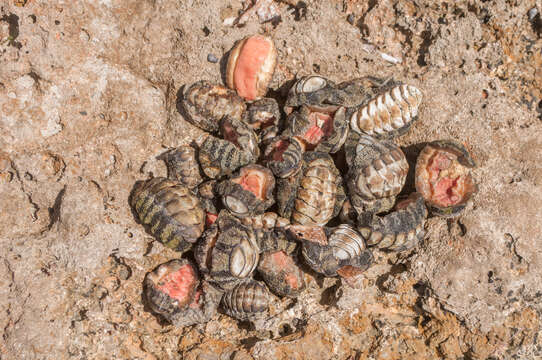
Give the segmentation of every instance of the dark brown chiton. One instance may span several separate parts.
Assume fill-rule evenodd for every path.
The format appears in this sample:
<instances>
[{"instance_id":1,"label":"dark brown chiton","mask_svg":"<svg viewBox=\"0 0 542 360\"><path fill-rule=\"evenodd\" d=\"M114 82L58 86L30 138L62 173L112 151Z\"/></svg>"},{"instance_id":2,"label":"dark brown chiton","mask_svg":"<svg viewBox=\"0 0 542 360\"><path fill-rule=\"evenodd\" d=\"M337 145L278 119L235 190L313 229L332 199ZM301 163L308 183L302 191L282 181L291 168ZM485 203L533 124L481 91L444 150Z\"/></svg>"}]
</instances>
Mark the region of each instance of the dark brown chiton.
<instances>
[{"instance_id":1,"label":"dark brown chiton","mask_svg":"<svg viewBox=\"0 0 542 360\"><path fill-rule=\"evenodd\" d=\"M236 170L241 167L249 164L254 161L254 154L244 150L238 147L233 143L227 140L220 139L211 135L205 135L199 139L199 161L202 169L206 176L214 179L230 175Z\"/></svg>"},{"instance_id":2,"label":"dark brown chiton","mask_svg":"<svg viewBox=\"0 0 542 360\"><path fill-rule=\"evenodd\" d=\"M190 189L193 189L201 183L203 179L200 173L200 169L197 157L196 150L192 147L188 145L184 145L173 149L160 156L166 164L169 179L175 180L186 186Z\"/></svg>"},{"instance_id":3,"label":"dark brown chiton","mask_svg":"<svg viewBox=\"0 0 542 360\"><path fill-rule=\"evenodd\" d=\"M233 214L240 217L246 217L262 213L274 203L273 191L275 186L275 180L270 170L260 165L249 165L240 169L233 177L218 184L217 189L218 193L222 196L222 201L225 207Z\"/></svg>"},{"instance_id":4,"label":"dark brown chiton","mask_svg":"<svg viewBox=\"0 0 542 360\"><path fill-rule=\"evenodd\" d=\"M240 120L245 112L246 106L242 99L233 91L223 86L213 84L207 81L199 81L186 88L183 95L182 104L187 120L196 126L208 132L216 132L219 128L219 122L223 117L228 116Z\"/></svg>"},{"instance_id":5,"label":"dark brown chiton","mask_svg":"<svg viewBox=\"0 0 542 360\"><path fill-rule=\"evenodd\" d=\"M308 105L316 108L320 107L328 109L333 106L337 107L342 105L342 99L337 91L337 88L335 83L321 76L315 75L310 75L298 79L294 85L290 89L285 106L288 114L292 108L304 105Z\"/></svg>"},{"instance_id":6,"label":"dark brown chiton","mask_svg":"<svg viewBox=\"0 0 542 360\"><path fill-rule=\"evenodd\" d=\"M477 187L471 175L470 170L475 167L474 161L464 146L459 143L452 140L442 140L433 142L427 145L422 151L418 157L416 165L415 179L416 189L422 196L425 200L433 213L440 216L449 217L456 216L462 212L471 197L476 191Z\"/></svg>"},{"instance_id":7,"label":"dark brown chiton","mask_svg":"<svg viewBox=\"0 0 542 360\"><path fill-rule=\"evenodd\" d=\"M267 288L263 283L253 280L248 280L237 284L230 290L224 293L222 300L222 307L225 313L232 317L241 320L247 320L266 312L269 306L270 300L270 294Z\"/></svg>"},{"instance_id":8,"label":"dark brown chiton","mask_svg":"<svg viewBox=\"0 0 542 360\"><path fill-rule=\"evenodd\" d=\"M178 259L162 264L145 276L144 283L144 295L147 303L153 312L161 315L176 326L181 327L207 322L215 315L223 293L204 281L200 283L195 266L189 261L185 259Z\"/></svg>"},{"instance_id":9,"label":"dark brown chiton","mask_svg":"<svg viewBox=\"0 0 542 360\"><path fill-rule=\"evenodd\" d=\"M382 217L376 216L370 226L360 226L358 229L366 240L368 245L377 247L383 249L395 251L401 251L408 250L416 246L423 238L425 234L424 225L428 213L423 199L420 194L414 193L409 198L402 201L397 204L392 212Z\"/></svg>"},{"instance_id":10,"label":"dark brown chiton","mask_svg":"<svg viewBox=\"0 0 542 360\"><path fill-rule=\"evenodd\" d=\"M183 252L189 249L202 233L205 222L205 213L197 196L188 188L176 181L159 177L146 181L136 183L130 201L131 205L142 224L147 226L150 232L155 238L166 246L175 250Z\"/></svg>"},{"instance_id":11,"label":"dark brown chiton","mask_svg":"<svg viewBox=\"0 0 542 360\"><path fill-rule=\"evenodd\" d=\"M195 250L195 256L201 271L206 274L209 281L223 289L230 289L244 279L249 278L258 265L260 249L257 240L256 235L252 229L243 225L238 219L231 215L226 211L221 211L214 225L205 232L202 241L199 242Z\"/></svg>"}]
</instances>

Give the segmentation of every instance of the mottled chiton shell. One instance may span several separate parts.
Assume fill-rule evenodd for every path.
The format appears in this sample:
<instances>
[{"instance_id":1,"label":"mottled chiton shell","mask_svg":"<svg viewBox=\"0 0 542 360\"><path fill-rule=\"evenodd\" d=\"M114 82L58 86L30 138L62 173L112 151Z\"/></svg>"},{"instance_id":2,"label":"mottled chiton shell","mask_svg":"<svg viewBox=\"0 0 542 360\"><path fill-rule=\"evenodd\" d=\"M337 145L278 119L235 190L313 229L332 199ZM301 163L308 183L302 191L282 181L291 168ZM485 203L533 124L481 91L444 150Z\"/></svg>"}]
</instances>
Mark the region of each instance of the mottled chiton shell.
<instances>
[{"instance_id":1,"label":"mottled chiton shell","mask_svg":"<svg viewBox=\"0 0 542 360\"><path fill-rule=\"evenodd\" d=\"M429 144L424 148L418 157L416 165L415 179L416 189L423 197L431 209L432 213L440 216L449 217L457 216L466 206L472 194L478 189L470 173L470 169L475 167L475 163L464 146L452 140L445 140L443 141L436 141Z\"/></svg>"},{"instance_id":2,"label":"mottled chiton shell","mask_svg":"<svg viewBox=\"0 0 542 360\"><path fill-rule=\"evenodd\" d=\"M196 247L195 256L201 271L208 275L209 281L214 283L224 289L230 289L241 280L249 277L256 268L259 260L260 249L258 245L255 233L252 229L241 224L240 221L225 211L221 211L217 220L213 226L205 232L203 238Z\"/></svg>"},{"instance_id":3,"label":"mottled chiton shell","mask_svg":"<svg viewBox=\"0 0 542 360\"><path fill-rule=\"evenodd\" d=\"M224 293L222 300L222 307L225 313L232 317L241 320L246 320L266 311L269 307L270 293L264 284L260 282L252 280L240 282L230 290Z\"/></svg>"},{"instance_id":4,"label":"mottled chiton shell","mask_svg":"<svg viewBox=\"0 0 542 360\"><path fill-rule=\"evenodd\" d=\"M413 86L393 83L389 83L383 86L378 90L378 95L354 109L349 110L347 117L351 127L352 131L362 134L367 134L379 138L391 138L405 133L417 118L418 109L422 99L422 94L420 90Z\"/></svg>"},{"instance_id":5,"label":"mottled chiton shell","mask_svg":"<svg viewBox=\"0 0 542 360\"><path fill-rule=\"evenodd\" d=\"M233 214L240 217L245 217L257 214L262 213L274 203L273 191L275 186L275 180L273 175L270 170L260 165L249 165L240 169L240 171L231 178L220 183L217 187L217 191L222 197L222 201L225 207Z\"/></svg>"},{"instance_id":6,"label":"mottled chiton shell","mask_svg":"<svg viewBox=\"0 0 542 360\"><path fill-rule=\"evenodd\" d=\"M242 119L246 106L242 99L233 91L223 86L212 84L207 81L198 81L187 88L184 93L182 103L183 108L188 121L200 128L209 132L216 132L219 127L219 121L226 116L237 119Z\"/></svg>"},{"instance_id":7,"label":"mottled chiton shell","mask_svg":"<svg viewBox=\"0 0 542 360\"><path fill-rule=\"evenodd\" d=\"M259 35L255 35L246 38L238 42L232 50L229 56L226 72L226 81L229 88L235 89L240 96L248 101L256 100L264 96L267 91L268 86L272 79L277 59L277 52L274 43L270 38Z\"/></svg>"},{"instance_id":8,"label":"mottled chiton shell","mask_svg":"<svg viewBox=\"0 0 542 360\"><path fill-rule=\"evenodd\" d=\"M362 226L358 228L360 232L367 241L368 246L376 246L383 249L397 251L402 251L410 249L416 246L423 238L425 234L424 228L424 224L427 217L427 210L425 206L423 198L418 193L414 193L407 199L397 204L394 211L382 217L375 216L371 226Z\"/></svg>"},{"instance_id":9,"label":"mottled chiton shell","mask_svg":"<svg viewBox=\"0 0 542 360\"><path fill-rule=\"evenodd\" d=\"M312 225L307 226L293 225L287 228L291 235L302 242L302 255L309 266L314 270L327 276L351 276L362 272L367 269L373 260L372 253L366 249L365 241L361 235L349 225L343 224L335 228L324 228Z\"/></svg>"},{"instance_id":10,"label":"mottled chiton shell","mask_svg":"<svg viewBox=\"0 0 542 360\"><path fill-rule=\"evenodd\" d=\"M305 149L305 142L297 137L282 136L270 141L267 145L264 152L264 162L268 168L272 171L274 175L280 178L283 178L291 176L295 174L301 169L303 156Z\"/></svg>"},{"instance_id":11,"label":"mottled chiton shell","mask_svg":"<svg viewBox=\"0 0 542 360\"><path fill-rule=\"evenodd\" d=\"M258 142L258 138L254 131L245 122L229 117L224 117L220 123L220 133L223 139L232 143L240 150L251 155L251 162L255 162L259 157L260 152Z\"/></svg>"},{"instance_id":12,"label":"mottled chiton shell","mask_svg":"<svg viewBox=\"0 0 542 360\"><path fill-rule=\"evenodd\" d=\"M154 270L146 275L144 281L144 294L148 304L152 311L162 315L169 319L175 314L184 310L193 302L199 282L197 271L194 265L189 261L184 259L170 261L159 266Z\"/></svg>"},{"instance_id":13,"label":"mottled chiton shell","mask_svg":"<svg viewBox=\"0 0 542 360\"><path fill-rule=\"evenodd\" d=\"M256 230L257 229L268 230L272 229L276 227L283 227L289 225L290 223L288 219L280 217L279 215L273 212L265 212L265 213L249 217L241 218L241 221L244 225L249 226Z\"/></svg>"},{"instance_id":14,"label":"mottled chiton shell","mask_svg":"<svg viewBox=\"0 0 542 360\"><path fill-rule=\"evenodd\" d=\"M296 136L303 140L307 149L325 152L335 153L341 148L345 141L348 134L349 126L345 119L345 107L334 107L331 109L318 109L304 105L297 111L292 113L288 118L285 134L291 136Z\"/></svg>"},{"instance_id":15,"label":"mottled chiton shell","mask_svg":"<svg viewBox=\"0 0 542 360\"><path fill-rule=\"evenodd\" d=\"M301 177L299 184L293 203L291 218L292 224L308 224L323 225L327 223L331 218L337 214L344 200L344 193L341 185L342 179L331 158L328 154L315 152L304 153L304 164L300 173Z\"/></svg>"},{"instance_id":16,"label":"mottled chiton shell","mask_svg":"<svg viewBox=\"0 0 542 360\"><path fill-rule=\"evenodd\" d=\"M311 75L300 78L290 89L285 106L287 111L294 107L305 105L316 107L320 106L327 109L331 106L340 106L342 103L342 99L337 91L335 83L321 76L315 75Z\"/></svg>"},{"instance_id":17,"label":"mottled chiton shell","mask_svg":"<svg viewBox=\"0 0 542 360\"><path fill-rule=\"evenodd\" d=\"M188 250L203 232L205 220L205 214L199 199L188 188L173 180L158 177L147 181L136 183L131 198L131 204L141 223L147 226L150 232L158 240L166 246L181 252Z\"/></svg>"},{"instance_id":18,"label":"mottled chiton shell","mask_svg":"<svg viewBox=\"0 0 542 360\"><path fill-rule=\"evenodd\" d=\"M263 98L255 101L249 105L246 113L245 120L254 131L256 131L261 140L265 140L270 139L276 136L278 132L278 127L281 115L278 104L274 98Z\"/></svg>"},{"instance_id":19,"label":"mottled chiton shell","mask_svg":"<svg viewBox=\"0 0 542 360\"><path fill-rule=\"evenodd\" d=\"M258 267L258 271L271 291L280 296L295 297L302 291L305 289L305 285L303 273L299 267L298 267L293 258L281 250L282 251L270 251L262 254Z\"/></svg>"},{"instance_id":20,"label":"mottled chiton shell","mask_svg":"<svg viewBox=\"0 0 542 360\"><path fill-rule=\"evenodd\" d=\"M192 147L188 145L184 145L164 153L160 158L163 159L166 164L168 173L168 178L177 181L191 189L192 189L199 185L203 180L197 159L196 150Z\"/></svg>"},{"instance_id":21,"label":"mottled chiton shell","mask_svg":"<svg viewBox=\"0 0 542 360\"><path fill-rule=\"evenodd\" d=\"M231 142L226 140L220 139L210 135L204 135L199 141L199 159L200 165L205 175L211 178L219 178L226 175L230 175L236 170L241 167L249 164L253 162L254 158L253 154L247 151L244 151Z\"/></svg>"},{"instance_id":22,"label":"mottled chiton shell","mask_svg":"<svg viewBox=\"0 0 542 360\"><path fill-rule=\"evenodd\" d=\"M367 135L361 135L356 147L353 163L349 171L347 181L351 203L358 213L369 212L377 213L389 210L393 206L394 198L402 189L404 185L408 171L408 164L405 156L398 146L389 141L379 141Z\"/></svg>"}]
</instances>

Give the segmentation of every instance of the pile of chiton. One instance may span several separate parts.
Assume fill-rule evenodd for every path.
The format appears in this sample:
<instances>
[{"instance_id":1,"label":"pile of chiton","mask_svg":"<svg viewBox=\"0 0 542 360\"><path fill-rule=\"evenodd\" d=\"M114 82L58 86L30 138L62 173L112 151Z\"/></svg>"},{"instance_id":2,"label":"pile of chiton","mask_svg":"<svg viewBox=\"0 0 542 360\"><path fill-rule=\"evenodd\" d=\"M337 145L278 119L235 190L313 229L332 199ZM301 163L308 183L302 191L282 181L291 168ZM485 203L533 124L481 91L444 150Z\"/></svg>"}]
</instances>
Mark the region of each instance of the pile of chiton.
<instances>
[{"instance_id":1,"label":"pile of chiton","mask_svg":"<svg viewBox=\"0 0 542 360\"><path fill-rule=\"evenodd\" d=\"M218 310L240 320L253 320L265 315L274 297L298 297L305 288L304 271L313 271L324 276L351 279L370 267L373 261L372 248L401 252L415 247L424 237L424 224L429 212L437 216L455 216L462 211L476 188L470 173L475 164L464 146L452 140L429 142L419 155L415 167L415 193L402 195L409 167L405 154L392 140L407 131L416 120L422 96L417 87L367 77L336 84L318 75L302 77L291 86L282 110L275 99L265 97L276 64L277 52L271 39L257 35L240 40L230 53L226 73L227 87L202 81L185 86L181 106L184 118L206 132L195 143L172 149L161 156L167 165L168 178L157 177L136 183L129 201L138 219L161 244L180 252L179 258L163 264L147 274L144 281L144 297L150 308L177 326L185 326L209 321Z\"/></svg>"}]
</instances>

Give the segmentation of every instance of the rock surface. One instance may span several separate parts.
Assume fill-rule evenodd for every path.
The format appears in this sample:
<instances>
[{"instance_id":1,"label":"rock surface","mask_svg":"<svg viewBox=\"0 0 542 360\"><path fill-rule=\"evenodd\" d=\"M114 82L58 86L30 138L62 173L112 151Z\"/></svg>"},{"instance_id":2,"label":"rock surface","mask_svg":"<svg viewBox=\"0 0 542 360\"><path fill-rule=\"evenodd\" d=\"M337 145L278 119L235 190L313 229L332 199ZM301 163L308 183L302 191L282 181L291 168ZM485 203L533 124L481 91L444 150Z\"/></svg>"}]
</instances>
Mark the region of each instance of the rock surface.
<instances>
[{"instance_id":1,"label":"rock surface","mask_svg":"<svg viewBox=\"0 0 542 360\"><path fill-rule=\"evenodd\" d=\"M261 25L254 14L243 27L228 26L242 8L242 1L110 0L5 0L0 7L0 335L0 359L422 359L512 359L542 358L541 314L542 308L542 252L540 247L542 228L542 43L541 0L492 0L479 2L414 0L375 0L291 1L275 2L282 19ZM127 202L135 180L166 175L165 166L156 157L170 147L187 143L201 132L184 120L176 108L180 87L201 79L220 82L225 56L235 41L255 32L273 37L279 53L279 63L271 86L273 94L284 96L293 77L318 73L337 81L365 75L399 79L420 88L425 94L418 121L400 143L412 165L421 143L442 138L457 138L470 148L479 166L473 173L480 188L473 202L457 220L429 218L426 237L418 248L403 254L375 253L376 264L349 286L340 281L306 274L307 290L299 299L278 303L271 332L263 322L252 328L220 314L206 325L177 329L151 314L140 300L144 273L177 255L154 241L135 221ZM223 59L217 63L207 62L208 53Z\"/></svg>"}]
</instances>

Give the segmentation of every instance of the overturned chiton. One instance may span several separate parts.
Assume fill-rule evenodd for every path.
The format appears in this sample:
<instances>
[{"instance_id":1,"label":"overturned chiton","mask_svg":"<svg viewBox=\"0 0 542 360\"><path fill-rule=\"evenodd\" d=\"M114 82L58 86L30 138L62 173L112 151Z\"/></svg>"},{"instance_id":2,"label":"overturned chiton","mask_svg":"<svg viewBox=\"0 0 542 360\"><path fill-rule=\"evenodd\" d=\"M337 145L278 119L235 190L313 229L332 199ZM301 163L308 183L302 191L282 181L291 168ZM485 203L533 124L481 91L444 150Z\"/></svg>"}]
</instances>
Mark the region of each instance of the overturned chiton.
<instances>
[{"instance_id":1,"label":"overturned chiton","mask_svg":"<svg viewBox=\"0 0 542 360\"><path fill-rule=\"evenodd\" d=\"M270 38L259 35L254 35L239 41L231 51L228 61L226 73L226 80L228 87L237 91L238 95L246 100L251 101L256 100L264 96L271 81L276 64L277 54L274 43Z\"/></svg>"},{"instance_id":2,"label":"overturned chiton","mask_svg":"<svg viewBox=\"0 0 542 360\"><path fill-rule=\"evenodd\" d=\"M415 178L416 189L423 197L433 212L437 215L447 217L452 217L457 215L465 208L468 201L477 188L470 173L470 169L474 167L475 163L464 146L452 140L445 140L443 141L436 141L429 144L424 148L418 157L416 165Z\"/></svg>"},{"instance_id":3,"label":"overturned chiton","mask_svg":"<svg viewBox=\"0 0 542 360\"><path fill-rule=\"evenodd\" d=\"M176 181L159 177L146 181L137 183L131 196L130 202L141 223L147 227L152 235L166 246L181 252L187 251L203 232L205 221L205 213L200 201L191 190Z\"/></svg>"},{"instance_id":4,"label":"overturned chiton","mask_svg":"<svg viewBox=\"0 0 542 360\"><path fill-rule=\"evenodd\" d=\"M292 257L285 252L281 250L279 251L270 251L262 254L259 264L257 269L261 275L264 281L273 292L281 296L294 297L300 293L305 287L303 273L297 265Z\"/></svg>"},{"instance_id":5,"label":"overturned chiton","mask_svg":"<svg viewBox=\"0 0 542 360\"><path fill-rule=\"evenodd\" d=\"M264 163L273 173L276 177L283 178L291 176L297 173L300 169L302 165L303 155L305 151L305 142L297 137L282 136L268 142L264 152Z\"/></svg>"},{"instance_id":6,"label":"overturned chiton","mask_svg":"<svg viewBox=\"0 0 542 360\"><path fill-rule=\"evenodd\" d=\"M183 95L182 104L187 120L196 126L206 131L215 132L219 129L219 122L225 115L240 120L243 116L246 106L242 99L233 91L221 85L216 85L206 81L199 81L186 88Z\"/></svg>"},{"instance_id":7,"label":"overturned chiton","mask_svg":"<svg viewBox=\"0 0 542 360\"><path fill-rule=\"evenodd\" d=\"M367 241L368 246L375 246L382 249L397 251L402 251L410 249L416 246L423 238L425 234L424 225L427 215L427 210L421 195L417 193L413 193L409 198L399 202L395 207L394 211L382 217L375 216L370 225L361 225L358 229Z\"/></svg>"},{"instance_id":8,"label":"overturned chiton","mask_svg":"<svg viewBox=\"0 0 542 360\"><path fill-rule=\"evenodd\" d=\"M348 124L345 119L345 108L341 107L323 108L319 109L303 105L299 111L291 113L287 121L287 127L285 133L291 136L296 136L303 140L307 149L325 152L335 153L341 148L345 141L348 134Z\"/></svg>"},{"instance_id":9,"label":"overturned chiton","mask_svg":"<svg viewBox=\"0 0 542 360\"><path fill-rule=\"evenodd\" d=\"M189 261L185 259L179 259L170 261L159 266L154 270L146 275L144 281L144 291L145 297L149 306L155 313L160 314L169 319L175 314L184 310L193 302L199 282L197 271L194 265Z\"/></svg>"},{"instance_id":10,"label":"overturned chiton","mask_svg":"<svg viewBox=\"0 0 542 360\"><path fill-rule=\"evenodd\" d=\"M178 327L183 327L198 324L206 323L216 314L223 292L206 281L202 281L195 294L194 299L183 311L174 314L168 318L172 324Z\"/></svg>"},{"instance_id":11,"label":"overturned chiton","mask_svg":"<svg viewBox=\"0 0 542 360\"><path fill-rule=\"evenodd\" d=\"M230 179L221 182L217 187L217 191L222 197L222 201L225 207L233 214L240 217L246 217L262 213L274 203L273 191L275 186L275 180L270 170L260 165L249 165L240 169L238 173Z\"/></svg>"}]
</instances>

